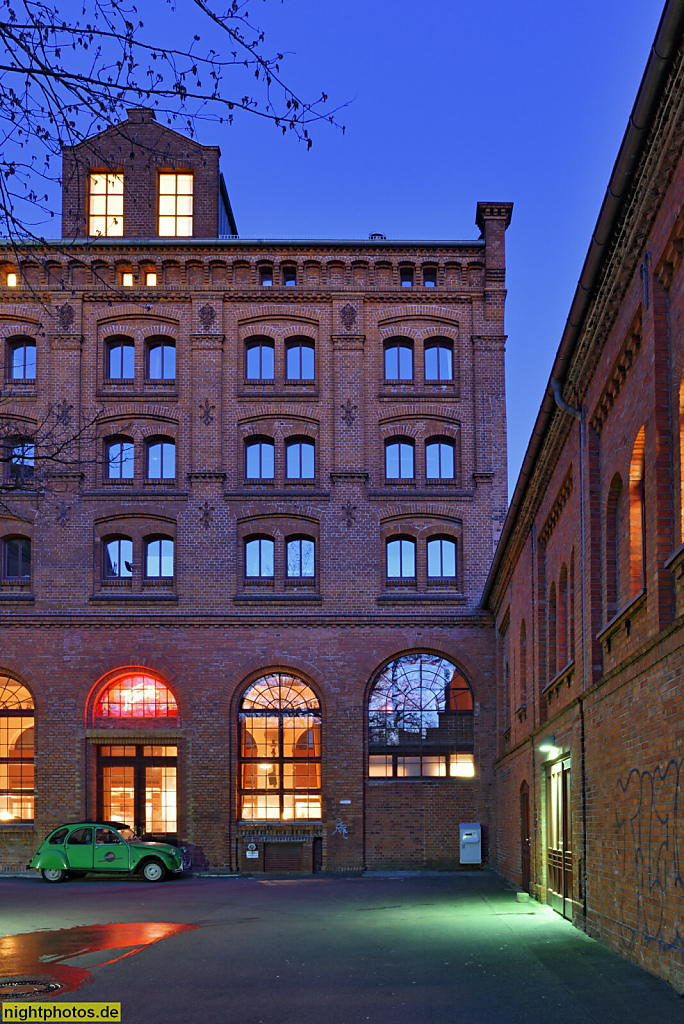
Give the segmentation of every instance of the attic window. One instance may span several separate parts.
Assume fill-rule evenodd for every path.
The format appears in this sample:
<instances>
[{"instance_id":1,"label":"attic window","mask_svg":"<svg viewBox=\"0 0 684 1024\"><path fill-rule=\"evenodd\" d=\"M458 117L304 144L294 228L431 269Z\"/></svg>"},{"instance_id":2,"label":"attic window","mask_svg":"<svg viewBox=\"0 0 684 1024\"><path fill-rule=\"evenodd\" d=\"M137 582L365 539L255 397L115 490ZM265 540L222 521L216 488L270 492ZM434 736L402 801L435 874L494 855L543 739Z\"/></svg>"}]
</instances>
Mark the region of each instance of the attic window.
<instances>
[{"instance_id":1,"label":"attic window","mask_svg":"<svg viewBox=\"0 0 684 1024\"><path fill-rule=\"evenodd\" d=\"M151 287L155 287L157 284L157 275L156 271L154 272L146 272L145 277L145 282L146 286Z\"/></svg>"},{"instance_id":2,"label":"attic window","mask_svg":"<svg viewBox=\"0 0 684 1024\"><path fill-rule=\"evenodd\" d=\"M193 175L186 173L160 173L159 178L159 236L164 237L191 237L193 233Z\"/></svg>"},{"instance_id":3,"label":"attic window","mask_svg":"<svg viewBox=\"0 0 684 1024\"><path fill-rule=\"evenodd\" d=\"M133 276L132 272L122 272L122 286L127 288L133 286Z\"/></svg>"},{"instance_id":4,"label":"attic window","mask_svg":"<svg viewBox=\"0 0 684 1024\"><path fill-rule=\"evenodd\" d=\"M123 174L98 173L90 173L89 194L89 236L123 236Z\"/></svg>"}]
</instances>

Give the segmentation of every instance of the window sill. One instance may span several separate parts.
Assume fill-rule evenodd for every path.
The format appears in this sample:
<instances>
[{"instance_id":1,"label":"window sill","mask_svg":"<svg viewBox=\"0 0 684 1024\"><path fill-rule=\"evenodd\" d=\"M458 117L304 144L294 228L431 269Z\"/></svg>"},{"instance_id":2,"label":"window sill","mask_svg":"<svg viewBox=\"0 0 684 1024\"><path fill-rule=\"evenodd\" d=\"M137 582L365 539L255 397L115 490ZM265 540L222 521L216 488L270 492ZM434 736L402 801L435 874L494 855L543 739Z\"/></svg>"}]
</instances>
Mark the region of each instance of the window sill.
<instances>
[{"instance_id":1,"label":"window sill","mask_svg":"<svg viewBox=\"0 0 684 1024\"><path fill-rule=\"evenodd\" d=\"M158 479L149 479L147 478L143 480L143 486L147 489L154 489L167 491L167 490L176 490L176 480L171 478L166 479L162 478Z\"/></svg>"},{"instance_id":2,"label":"window sill","mask_svg":"<svg viewBox=\"0 0 684 1024\"><path fill-rule=\"evenodd\" d=\"M0 592L0 602L5 601L11 601L29 603L35 603L35 596L32 592L28 592L20 585L15 589L10 585L3 583L3 588Z\"/></svg>"},{"instance_id":3,"label":"window sill","mask_svg":"<svg viewBox=\"0 0 684 1024\"><path fill-rule=\"evenodd\" d=\"M97 603L117 602L128 603L140 603L154 601L158 602L177 603L179 599L177 594L173 593L166 593L150 592L148 593L99 593L90 596L89 601Z\"/></svg>"},{"instance_id":4,"label":"window sill","mask_svg":"<svg viewBox=\"0 0 684 1024\"><path fill-rule=\"evenodd\" d=\"M388 591L377 596L376 601L380 604L388 604L396 602L417 602L441 604L446 603L466 603L466 598L464 594L456 592L450 593L427 593L423 592L403 593L398 591L394 593Z\"/></svg>"},{"instance_id":5,"label":"window sill","mask_svg":"<svg viewBox=\"0 0 684 1024\"><path fill-rule=\"evenodd\" d=\"M647 593L645 589L641 589L606 625L603 629L596 634L596 639L605 642L609 641L614 633L623 622L629 621L631 627L631 615L638 611L646 601Z\"/></svg>"},{"instance_id":6,"label":"window sill","mask_svg":"<svg viewBox=\"0 0 684 1024\"><path fill-rule=\"evenodd\" d=\"M560 689L567 681L569 684L575 665L574 659L566 663L566 664L541 690L542 695L550 694L554 689Z\"/></svg>"},{"instance_id":7,"label":"window sill","mask_svg":"<svg viewBox=\"0 0 684 1024\"><path fill-rule=\"evenodd\" d=\"M280 603L289 604L299 602L308 602L316 604L322 603L323 598L318 593L253 593L251 594L243 593L236 595L233 599L234 603L238 604L255 603Z\"/></svg>"}]
</instances>

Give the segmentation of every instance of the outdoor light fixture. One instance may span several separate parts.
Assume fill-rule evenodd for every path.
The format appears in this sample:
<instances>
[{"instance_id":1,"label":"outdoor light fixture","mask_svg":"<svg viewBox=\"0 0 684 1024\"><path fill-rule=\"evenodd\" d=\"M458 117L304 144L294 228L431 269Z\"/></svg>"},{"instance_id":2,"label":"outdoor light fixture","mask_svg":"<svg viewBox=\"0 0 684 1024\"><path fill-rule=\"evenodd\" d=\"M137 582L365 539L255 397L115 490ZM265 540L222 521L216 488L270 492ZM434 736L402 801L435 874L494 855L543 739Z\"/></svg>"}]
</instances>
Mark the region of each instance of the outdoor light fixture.
<instances>
[{"instance_id":1,"label":"outdoor light fixture","mask_svg":"<svg viewBox=\"0 0 684 1024\"><path fill-rule=\"evenodd\" d=\"M547 755L547 759L552 759L556 757L560 751L555 742L555 735L550 735L543 739L539 746L539 751Z\"/></svg>"}]
</instances>

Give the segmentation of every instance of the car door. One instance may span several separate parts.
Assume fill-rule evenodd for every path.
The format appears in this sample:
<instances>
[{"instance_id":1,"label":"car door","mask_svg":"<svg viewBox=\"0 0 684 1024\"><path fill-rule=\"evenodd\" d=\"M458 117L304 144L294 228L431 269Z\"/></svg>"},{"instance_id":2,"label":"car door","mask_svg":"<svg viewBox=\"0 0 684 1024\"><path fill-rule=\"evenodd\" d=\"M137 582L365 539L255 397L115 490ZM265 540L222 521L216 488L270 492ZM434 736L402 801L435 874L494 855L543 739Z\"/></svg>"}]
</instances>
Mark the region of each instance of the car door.
<instances>
[{"instance_id":1,"label":"car door","mask_svg":"<svg viewBox=\"0 0 684 1024\"><path fill-rule=\"evenodd\" d=\"M129 871L129 864L130 851L128 846L114 829L103 827L97 827L95 831L95 840L94 867L95 871Z\"/></svg>"},{"instance_id":2,"label":"car door","mask_svg":"<svg viewBox=\"0 0 684 1024\"><path fill-rule=\"evenodd\" d=\"M66 856L69 869L87 871L93 869L93 827L80 827L71 832L68 837L65 846Z\"/></svg>"}]
</instances>

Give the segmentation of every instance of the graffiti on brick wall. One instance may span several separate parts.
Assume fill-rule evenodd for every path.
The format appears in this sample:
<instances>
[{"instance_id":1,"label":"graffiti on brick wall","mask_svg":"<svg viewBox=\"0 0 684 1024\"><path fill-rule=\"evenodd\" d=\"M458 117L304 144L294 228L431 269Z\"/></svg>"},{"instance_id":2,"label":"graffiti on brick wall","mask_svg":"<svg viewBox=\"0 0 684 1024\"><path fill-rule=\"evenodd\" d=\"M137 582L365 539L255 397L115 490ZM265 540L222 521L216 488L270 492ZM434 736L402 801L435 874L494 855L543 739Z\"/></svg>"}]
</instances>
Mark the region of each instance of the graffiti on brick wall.
<instances>
[{"instance_id":1,"label":"graffiti on brick wall","mask_svg":"<svg viewBox=\"0 0 684 1024\"><path fill-rule=\"evenodd\" d=\"M620 855L612 869L615 874L616 914L623 940L631 947L638 942L657 943L662 952L679 950L684 952L684 928L682 910L684 899L684 760L682 756L652 770L631 769L625 780L620 779L617 786L616 829L619 840Z\"/></svg>"}]
</instances>

